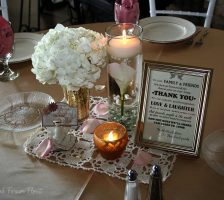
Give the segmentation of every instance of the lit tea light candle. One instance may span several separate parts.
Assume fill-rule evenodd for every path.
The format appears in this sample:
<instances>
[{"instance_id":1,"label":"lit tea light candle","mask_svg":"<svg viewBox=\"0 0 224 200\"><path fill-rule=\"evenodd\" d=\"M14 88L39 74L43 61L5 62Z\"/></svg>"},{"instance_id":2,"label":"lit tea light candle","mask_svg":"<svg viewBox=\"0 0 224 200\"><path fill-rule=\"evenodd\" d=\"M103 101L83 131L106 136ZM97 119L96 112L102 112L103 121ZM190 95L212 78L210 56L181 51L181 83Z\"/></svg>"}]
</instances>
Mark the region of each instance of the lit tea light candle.
<instances>
[{"instance_id":1,"label":"lit tea light candle","mask_svg":"<svg viewBox=\"0 0 224 200\"><path fill-rule=\"evenodd\" d=\"M121 58L127 58L135 56L139 53L141 52L141 43L139 39L135 36L129 35L126 34L126 30L123 30L121 36L117 36L113 38L109 41L108 49L108 53L110 53L110 55Z\"/></svg>"},{"instance_id":2,"label":"lit tea light candle","mask_svg":"<svg viewBox=\"0 0 224 200\"><path fill-rule=\"evenodd\" d=\"M115 133L112 131L111 130L107 136L106 134L104 140L107 141L112 142L118 139L118 135L115 131Z\"/></svg>"},{"instance_id":3,"label":"lit tea light candle","mask_svg":"<svg viewBox=\"0 0 224 200\"><path fill-rule=\"evenodd\" d=\"M97 148L102 156L106 159L111 160L120 157L124 150L127 144L128 140L128 135L125 127L122 125L116 122L107 122L96 127L95 131L94 132L94 143Z\"/></svg>"}]
</instances>

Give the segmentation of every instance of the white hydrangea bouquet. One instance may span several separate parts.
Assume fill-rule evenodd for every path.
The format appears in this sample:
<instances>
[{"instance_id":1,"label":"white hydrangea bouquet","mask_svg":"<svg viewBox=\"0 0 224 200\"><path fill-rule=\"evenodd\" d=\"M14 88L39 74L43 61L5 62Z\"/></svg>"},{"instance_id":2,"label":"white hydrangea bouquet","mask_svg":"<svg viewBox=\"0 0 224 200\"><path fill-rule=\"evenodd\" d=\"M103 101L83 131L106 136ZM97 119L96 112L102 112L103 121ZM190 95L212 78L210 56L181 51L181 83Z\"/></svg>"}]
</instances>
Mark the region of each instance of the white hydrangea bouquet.
<instances>
[{"instance_id":1,"label":"white hydrangea bouquet","mask_svg":"<svg viewBox=\"0 0 224 200\"><path fill-rule=\"evenodd\" d=\"M69 28L59 24L54 29L50 29L48 33L44 35L40 42L35 46L33 54L31 58L33 67L31 71L36 75L36 79L42 83L53 84L59 84L62 86L67 88L67 90L71 90L76 91L83 87L91 89L94 85L94 83L100 76L101 72L101 68L106 65L106 38L102 34L86 29L82 27L76 28Z\"/></svg>"}]
</instances>

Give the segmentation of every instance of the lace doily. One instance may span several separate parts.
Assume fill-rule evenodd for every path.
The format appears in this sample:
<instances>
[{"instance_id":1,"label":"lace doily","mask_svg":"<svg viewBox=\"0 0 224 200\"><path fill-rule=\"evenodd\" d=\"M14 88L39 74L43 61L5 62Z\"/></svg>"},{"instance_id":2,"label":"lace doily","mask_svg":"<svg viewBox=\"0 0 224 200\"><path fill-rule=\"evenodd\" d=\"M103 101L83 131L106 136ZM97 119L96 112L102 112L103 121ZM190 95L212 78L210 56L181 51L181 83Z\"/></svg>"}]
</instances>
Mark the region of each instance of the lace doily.
<instances>
[{"instance_id":1,"label":"lace doily","mask_svg":"<svg viewBox=\"0 0 224 200\"><path fill-rule=\"evenodd\" d=\"M42 159L65 166L69 166L77 169L90 170L106 174L110 176L119 178L125 180L129 169L134 169L138 174L138 180L143 183L148 183L150 170L152 165L156 164L160 165L162 172L164 181L171 175L171 171L175 162L176 158L176 154L159 150L152 149L145 147L139 147L134 144L134 133L129 132L129 141L125 151L119 159L113 160L107 160L101 157L94 145L93 140L93 134L84 134L80 132L78 128L75 130L70 130L68 134L72 134L76 137L77 141L74 146L70 150L66 151L56 151L52 152L47 156ZM44 139L48 137L47 131L43 128L38 128L24 144L24 149L26 153L33 156L38 157L33 151L36 146ZM134 161L139 150L151 153L152 157L150 164L143 166L135 165ZM91 110L90 115L93 117L98 117L93 113L92 108L98 103L107 102L107 99L102 97L90 97L91 106Z\"/></svg>"}]
</instances>

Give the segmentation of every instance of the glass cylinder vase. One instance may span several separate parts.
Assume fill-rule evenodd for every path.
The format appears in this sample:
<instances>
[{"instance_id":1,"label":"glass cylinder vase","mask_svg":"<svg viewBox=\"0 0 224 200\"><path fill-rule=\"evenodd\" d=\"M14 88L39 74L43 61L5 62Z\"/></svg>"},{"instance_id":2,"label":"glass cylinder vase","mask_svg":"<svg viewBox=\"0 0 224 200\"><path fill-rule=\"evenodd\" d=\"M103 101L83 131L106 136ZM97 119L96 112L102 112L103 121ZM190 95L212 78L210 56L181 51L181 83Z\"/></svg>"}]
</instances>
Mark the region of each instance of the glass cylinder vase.
<instances>
[{"instance_id":1,"label":"glass cylinder vase","mask_svg":"<svg viewBox=\"0 0 224 200\"><path fill-rule=\"evenodd\" d=\"M69 106L78 108L77 109L78 115L78 121L81 122L87 118L88 118L89 114L89 106L90 92L88 88L81 88L77 91L73 91L64 89L64 100L65 98Z\"/></svg>"},{"instance_id":2,"label":"glass cylinder vase","mask_svg":"<svg viewBox=\"0 0 224 200\"><path fill-rule=\"evenodd\" d=\"M106 29L107 43L107 50L109 59L108 68L107 66L108 74L108 86L109 116L110 120L119 122L132 129L136 122L136 120L139 102L139 96L141 80L142 70L142 46L141 42L142 28L136 24L128 23L121 23L110 26Z\"/></svg>"}]
</instances>

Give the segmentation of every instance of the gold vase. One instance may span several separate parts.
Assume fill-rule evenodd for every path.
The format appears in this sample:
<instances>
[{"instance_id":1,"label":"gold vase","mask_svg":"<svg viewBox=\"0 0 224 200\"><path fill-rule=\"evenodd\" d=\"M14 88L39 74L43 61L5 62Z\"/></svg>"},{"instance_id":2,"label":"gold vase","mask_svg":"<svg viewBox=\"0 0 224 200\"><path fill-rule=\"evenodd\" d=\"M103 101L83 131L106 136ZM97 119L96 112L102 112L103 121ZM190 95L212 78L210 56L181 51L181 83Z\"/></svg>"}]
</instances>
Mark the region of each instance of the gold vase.
<instances>
[{"instance_id":1,"label":"gold vase","mask_svg":"<svg viewBox=\"0 0 224 200\"><path fill-rule=\"evenodd\" d=\"M67 101L68 105L72 107L76 107L77 108L78 116L78 120L79 122L85 120L89 115L89 97L90 93L88 88L81 88L77 91L72 91L64 90L64 97Z\"/></svg>"}]
</instances>

